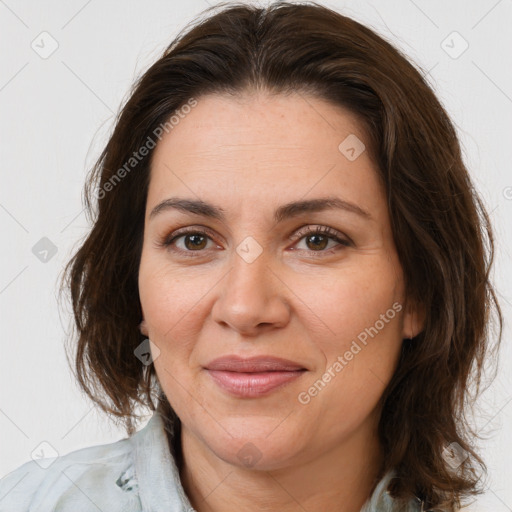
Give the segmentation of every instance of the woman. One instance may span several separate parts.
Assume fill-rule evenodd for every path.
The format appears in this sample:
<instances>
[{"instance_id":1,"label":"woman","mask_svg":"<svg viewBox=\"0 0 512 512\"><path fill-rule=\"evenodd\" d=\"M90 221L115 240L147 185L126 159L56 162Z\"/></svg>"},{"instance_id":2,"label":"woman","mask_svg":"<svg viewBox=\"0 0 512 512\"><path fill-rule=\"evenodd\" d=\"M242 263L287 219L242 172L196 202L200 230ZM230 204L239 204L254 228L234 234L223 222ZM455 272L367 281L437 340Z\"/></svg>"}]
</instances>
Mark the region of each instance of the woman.
<instances>
[{"instance_id":1,"label":"woman","mask_svg":"<svg viewBox=\"0 0 512 512\"><path fill-rule=\"evenodd\" d=\"M82 449L53 460L27 462L0 481L0 510L236 511L241 510L374 511L457 510L479 491L479 474L486 466L471 444L476 436L464 418L472 384L478 384L491 344L486 327L494 311L501 331L501 312L488 276L493 254L493 237L487 214L468 177L453 124L419 71L388 43L364 26L320 5L279 2L267 8L228 4L182 34L138 81L87 184L87 204L92 212L97 204L93 228L67 268L77 330L76 372L81 387L105 412L124 421L129 437L112 444ZM133 422L138 404L155 411L148 424L137 432Z\"/></svg>"}]
</instances>

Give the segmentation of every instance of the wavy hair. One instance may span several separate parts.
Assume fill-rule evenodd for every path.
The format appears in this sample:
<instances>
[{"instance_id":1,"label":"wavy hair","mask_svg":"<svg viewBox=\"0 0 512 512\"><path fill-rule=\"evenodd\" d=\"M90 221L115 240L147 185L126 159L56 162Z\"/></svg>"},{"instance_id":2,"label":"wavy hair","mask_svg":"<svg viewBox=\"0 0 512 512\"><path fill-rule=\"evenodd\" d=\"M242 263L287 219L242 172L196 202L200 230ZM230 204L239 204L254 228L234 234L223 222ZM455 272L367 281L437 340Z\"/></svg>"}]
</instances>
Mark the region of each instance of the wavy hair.
<instances>
[{"instance_id":1,"label":"wavy hair","mask_svg":"<svg viewBox=\"0 0 512 512\"><path fill-rule=\"evenodd\" d=\"M471 426L468 415L482 390L487 361L496 361L504 319L489 275L494 253L493 235L488 214L470 179L453 123L427 82L425 72L375 32L356 21L315 2L277 2L265 8L242 4L224 3L208 9L181 32L157 60L136 81L117 117L110 138L87 178L83 197L92 227L67 265L61 288L70 291L74 321L74 372L81 389L115 421L123 421L129 436L133 433L136 406L155 408L155 396L171 427L179 430L180 422L159 388L153 365L144 365L133 353L145 338L137 329L142 318L138 289L138 277L152 149L135 163L132 158L190 100L211 93L238 95L260 89L271 94L303 93L325 99L354 113L368 136L367 148L377 165L387 197L394 241L404 273L407 298L424 306L426 315L424 330L412 340L404 340L397 369L382 397L383 405L378 434L384 450L384 472L394 468L397 475L389 491L402 504L416 496L428 509L455 511L461 500L482 492L479 485L486 468L473 443L480 435ZM455 471L445 447L455 448L463 460ZM497 319L498 333L491 329Z\"/></svg>"}]
</instances>

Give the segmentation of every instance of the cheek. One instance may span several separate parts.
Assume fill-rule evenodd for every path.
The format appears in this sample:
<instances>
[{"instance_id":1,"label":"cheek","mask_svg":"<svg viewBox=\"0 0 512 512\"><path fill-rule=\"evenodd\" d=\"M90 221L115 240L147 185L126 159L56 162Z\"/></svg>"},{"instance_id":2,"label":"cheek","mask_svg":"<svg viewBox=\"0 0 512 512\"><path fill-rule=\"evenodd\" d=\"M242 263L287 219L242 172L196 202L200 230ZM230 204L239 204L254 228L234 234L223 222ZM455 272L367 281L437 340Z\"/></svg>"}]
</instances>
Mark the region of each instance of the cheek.
<instances>
[{"instance_id":1,"label":"cheek","mask_svg":"<svg viewBox=\"0 0 512 512\"><path fill-rule=\"evenodd\" d=\"M159 259L142 258L139 273L139 291L141 304L148 329L149 338L159 349L158 357L153 360L158 377L164 380L166 391L177 385L175 378L179 383L189 380L185 370L189 366L189 361L205 319L208 292L214 287L216 280L212 278L212 273L198 272L196 268L194 274L183 269L177 270Z\"/></svg>"},{"instance_id":2,"label":"cheek","mask_svg":"<svg viewBox=\"0 0 512 512\"><path fill-rule=\"evenodd\" d=\"M321 416L325 425L331 426L336 433L341 424L348 431L358 427L377 405L397 366L402 342L400 338L400 311L386 300L386 307L381 308L377 303L371 305L367 302L359 303L360 309L345 309L339 316L337 327L338 336L328 338L317 338L316 343L324 355L325 367L311 377L302 390L301 403L308 403L304 411L313 411L312 416L317 417ZM368 310L373 310L374 314L370 315ZM382 313L386 321L380 319Z\"/></svg>"},{"instance_id":3,"label":"cheek","mask_svg":"<svg viewBox=\"0 0 512 512\"><path fill-rule=\"evenodd\" d=\"M401 300L399 284L396 277L396 272L375 260L371 265L359 265L334 274L330 274L328 279L318 278L314 280L303 278L295 281L295 290L304 303L301 307L309 310L308 331L317 337L317 342L321 344L326 352L344 352L353 339L362 333L362 339L366 329L370 328L378 322L377 326L383 337L390 337L394 339L399 331L399 312L392 308L394 303ZM381 315L385 315L385 329L382 324Z\"/></svg>"},{"instance_id":4,"label":"cheek","mask_svg":"<svg viewBox=\"0 0 512 512\"><path fill-rule=\"evenodd\" d=\"M159 336L167 334L172 335L173 331L183 322L189 322L189 317L194 315L194 311L207 291L214 284L209 282L211 278L196 271L194 275L187 275L186 269L177 269L158 258L149 257L142 259L139 272L139 289L140 299L145 318L148 325Z\"/></svg>"}]
</instances>

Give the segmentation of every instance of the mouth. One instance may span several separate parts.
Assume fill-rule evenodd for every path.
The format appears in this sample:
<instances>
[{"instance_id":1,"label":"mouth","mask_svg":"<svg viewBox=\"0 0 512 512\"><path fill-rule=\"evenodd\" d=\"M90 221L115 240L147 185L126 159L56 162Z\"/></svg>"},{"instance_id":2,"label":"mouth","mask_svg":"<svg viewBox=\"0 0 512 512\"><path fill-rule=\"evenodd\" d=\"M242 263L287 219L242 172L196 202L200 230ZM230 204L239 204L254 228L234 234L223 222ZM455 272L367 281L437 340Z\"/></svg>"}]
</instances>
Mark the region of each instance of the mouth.
<instances>
[{"instance_id":1,"label":"mouth","mask_svg":"<svg viewBox=\"0 0 512 512\"><path fill-rule=\"evenodd\" d=\"M205 369L215 383L222 389L231 395L241 398L255 398L264 396L283 387L302 376L308 370L301 364L285 359L269 356L260 356L249 358L244 358L232 355L216 359L208 364Z\"/></svg>"}]
</instances>

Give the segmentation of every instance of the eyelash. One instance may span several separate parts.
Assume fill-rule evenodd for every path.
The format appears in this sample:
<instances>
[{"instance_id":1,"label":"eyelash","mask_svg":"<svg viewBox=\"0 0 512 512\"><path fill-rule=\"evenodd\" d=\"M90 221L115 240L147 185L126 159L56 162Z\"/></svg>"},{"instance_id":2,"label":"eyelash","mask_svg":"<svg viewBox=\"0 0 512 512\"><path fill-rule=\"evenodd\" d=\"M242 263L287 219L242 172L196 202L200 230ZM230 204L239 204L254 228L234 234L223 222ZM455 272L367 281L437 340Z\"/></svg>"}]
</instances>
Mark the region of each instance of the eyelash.
<instances>
[{"instance_id":1,"label":"eyelash","mask_svg":"<svg viewBox=\"0 0 512 512\"><path fill-rule=\"evenodd\" d=\"M309 236L318 235L326 236L329 239L337 242L344 247L349 247L353 246L352 241L341 237L337 231L327 226L318 226L315 228L308 228L304 230L299 230L295 236L290 237L290 239L299 241ZM200 229L189 228L185 228L173 233L169 236L166 236L157 242L157 247L161 248L165 248L169 250L175 241L187 235L195 235L206 236L212 240L213 233L204 228ZM193 251L174 248L173 251L178 252L187 257L198 257L193 253L204 253L204 250ZM314 250L305 250L314 254L319 253L316 257L336 252L341 249L337 247L326 250L312 251Z\"/></svg>"}]
</instances>

